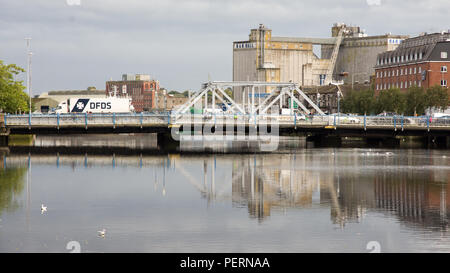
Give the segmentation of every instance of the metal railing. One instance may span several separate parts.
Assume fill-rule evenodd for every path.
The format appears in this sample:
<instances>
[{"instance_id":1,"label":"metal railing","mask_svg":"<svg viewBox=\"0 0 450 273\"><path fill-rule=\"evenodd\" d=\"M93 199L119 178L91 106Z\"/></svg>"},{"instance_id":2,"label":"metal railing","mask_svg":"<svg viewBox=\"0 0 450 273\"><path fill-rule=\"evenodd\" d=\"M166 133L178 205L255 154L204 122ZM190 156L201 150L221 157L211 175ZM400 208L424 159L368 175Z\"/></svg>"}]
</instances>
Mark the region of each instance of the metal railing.
<instances>
[{"instance_id":1,"label":"metal railing","mask_svg":"<svg viewBox=\"0 0 450 273\"><path fill-rule=\"evenodd\" d=\"M83 113L81 114L42 114L22 115L4 115L4 122L7 127L14 126L54 126L58 127L69 126L126 126L124 125L133 126L168 125L170 118L169 114L129 113L120 113L94 114Z\"/></svg>"},{"instance_id":2,"label":"metal railing","mask_svg":"<svg viewBox=\"0 0 450 273\"><path fill-rule=\"evenodd\" d=\"M255 125L267 124L296 127L301 126L305 127L312 126L318 127L322 126L366 128L391 128L395 130L409 128L419 128L426 129L431 127L436 128L450 128L450 118L435 118L428 116L413 117L409 116L361 116L340 114L324 115L303 115L295 113L290 115L262 114L230 114L225 113L213 113L172 115L169 113L124 113L90 114L85 113L77 114L51 114L13 115L7 114L3 116L5 127L44 127L97 126L161 126L195 124L212 125L224 125L229 124L250 126Z\"/></svg>"}]
</instances>

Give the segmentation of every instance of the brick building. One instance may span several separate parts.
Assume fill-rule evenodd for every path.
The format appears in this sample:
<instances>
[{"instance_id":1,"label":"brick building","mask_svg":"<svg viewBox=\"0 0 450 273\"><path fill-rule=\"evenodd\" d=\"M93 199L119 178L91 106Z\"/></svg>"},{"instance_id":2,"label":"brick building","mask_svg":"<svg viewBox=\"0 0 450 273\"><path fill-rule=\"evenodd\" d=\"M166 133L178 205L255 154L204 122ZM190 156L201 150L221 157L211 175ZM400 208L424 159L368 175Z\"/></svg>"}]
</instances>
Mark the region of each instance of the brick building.
<instances>
[{"instance_id":1,"label":"brick building","mask_svg":"<svg viewBox=\"0 0 450 273\"><path fill-rule=\"evenodd\" d=\"M141 74L132 75L128 74L124 74L121 81L106 81L106 96L113 96L115 95L119 97L127 96L132 98L132 104L136 112L148 111L155 107L155 96L158 92L160 88L159 85L159 81L151 79L149 75Z\"/></svg>"},{"instance_id":2,"label":"brick building","mask_svg":"<svg viewBox=\"0 0 450 273\"><path fill-rule=\"evenodd\" d=\"M401 90L406 90L412 86L416 86L426 88L437 85L447 88L450 80L449 72L447 72L450 67L450 32L441 32L443 33L426 34L416 37L404 40L396 50L380 53L377 58L377 62L375 68L375 89L377 93L391 88L398 88Z\"/></svg>"}]
</instances>

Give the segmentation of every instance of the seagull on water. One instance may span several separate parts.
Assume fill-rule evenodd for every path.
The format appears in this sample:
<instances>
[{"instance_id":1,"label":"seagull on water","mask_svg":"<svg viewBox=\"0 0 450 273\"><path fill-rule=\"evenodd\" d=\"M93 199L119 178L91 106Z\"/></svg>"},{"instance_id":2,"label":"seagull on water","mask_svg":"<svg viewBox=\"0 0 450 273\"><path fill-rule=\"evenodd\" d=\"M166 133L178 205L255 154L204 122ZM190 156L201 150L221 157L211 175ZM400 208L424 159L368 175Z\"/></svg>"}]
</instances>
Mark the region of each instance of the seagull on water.
<instances>
[{"instance_id":1,"label":"seagull on water","mask_svg":"<svg viewBox=\"0 0 450 273\"><path fill-rule=\"evenodd\" d=\"M98 230L99 236L104 237L105 237L106 231L106 229L101 229L103 230L99 231Z\"/></svg>"},{"instance_id":2,"label":"seagull on water","mask_svg":"<svg viewBox=\"0 0 450 273\"><path fill-rule=\"evenodd\" d=\"M47 207L45 206L43 205L45 204L41 204L41 214L42 214L47 211Z\"/></svg>"}]
</instances>

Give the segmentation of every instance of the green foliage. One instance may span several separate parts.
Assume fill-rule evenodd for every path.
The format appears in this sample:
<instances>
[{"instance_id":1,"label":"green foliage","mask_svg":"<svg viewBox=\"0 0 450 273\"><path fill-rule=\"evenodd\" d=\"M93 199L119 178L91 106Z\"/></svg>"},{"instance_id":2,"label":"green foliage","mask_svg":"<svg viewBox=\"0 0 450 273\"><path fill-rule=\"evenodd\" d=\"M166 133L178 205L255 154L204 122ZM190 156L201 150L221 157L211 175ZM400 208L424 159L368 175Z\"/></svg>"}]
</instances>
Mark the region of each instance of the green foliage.
<instances>
[{"instance_id":1,"label":"green foliage","mask_svg":"<svg viewBox=\"0 0 450 273\"><path fill-rule=\"evenodd\" d=\"M404 114L406 107L406 95L396 88L390 88L392 89L381 91L380 94L376 97L375 110L376 113L384 112L394 112L400 114Z\"/></svg>"},{"instance_id":2,"label":"green foliage","mask_svg":"<svg viewBox=\"0 0 450 273\"><path fill-rule=\"evenodd\" d=\"M435 107L440 109L447 108L449 101L447 89L437 86L430 88L425 92L422 87L412 86L406 93L395 88L381 91L376 97L373 90L357 91L350 91L341 102L341 108L344 113L373 114L377 114L383 112L393 112L412 116L415 115L424 115L426 107Z\"/></svg>"},{"instance_id":3,"label":"green foliage","mask_svg":"<svg viewBox=\"0 0 450 273\"><path fill-rule=\"evenodd\" d=\"M354 90L350 92L342 99L340 103L342 107L342 111L346 113L357 113L362 115L365 114L373 114L375 104L374 91L369 89L362 91L354 91Z\"/></svg>"},{"instance_id":4,"label":"green foliage","mask_svg":"<svg viewBox=\"0 0 450 273\"><path fill-rule=\"evenodd\" d=\"M406 109L405 114L411 116L422 115L425 113L426 103L426 95L424 89L421 87L414 86L410 88L406 94Z\"/></svg>"},{"instance_id":5,"label":"green foliage","mask_svg":"<svg viewBox=\"0 0 450 273\"><path fill-rule=\"evenodd\" d=\"M21 112L27 112L29 109L29 99L28 95L24 91L25 87L23 86L22 81L15 81L14 76L25 71L19 67L14 64L4 65L0 59L0 109L4 112L10 113Z\"/></svg>"},{"instance_id":6,"label":"green foliage","mask_svg":"<svg viewBox=\"0 0 450 273\"><path fill-rule=\"evenodd\" d=\"M6 209L6 210L11 211L19 207L19 196L23 190L24 186L24 177L26 169L24 168L8 168L0 171L0 216L2 211Z\"/></svg>"},{"instance_id":7,"label":"green foliage","mask_svg":"<svg viewBox=\"0 0 450 273\"><path fill-rule=\"evenodd\" d=\"M427 89L426 94L426 107L434 107L438 109L444 109L448 106L449 102L448 92L447 89L442 87L438 85L437 85Z\"/></svg>"}]
</instances>

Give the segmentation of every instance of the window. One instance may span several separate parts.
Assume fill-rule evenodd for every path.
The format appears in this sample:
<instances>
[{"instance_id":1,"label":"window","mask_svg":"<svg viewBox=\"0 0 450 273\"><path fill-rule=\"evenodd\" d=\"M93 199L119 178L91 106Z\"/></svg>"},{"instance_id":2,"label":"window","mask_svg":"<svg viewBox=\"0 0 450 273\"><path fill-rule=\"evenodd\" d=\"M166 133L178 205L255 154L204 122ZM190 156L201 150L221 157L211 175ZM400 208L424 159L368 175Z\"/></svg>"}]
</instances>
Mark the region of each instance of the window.
<instances>
[{"instance_id":1,"label":"window","mask_svg":"<svg viewBox=\"0 0 450 273\"><path fill-rule=\"evenodd\" d=\"M403 75L403 69L400 69L400 75Z\"/></svg>"},{"instance_id":2,"label":"window","mask_svg":"<svg viewBox=\"0 0 450 273\"><path fill-rule=\"evenodd\" d=\"M403 82L400 82L400 88L403 88Z\"/></svg>"},{"instance_id":3,"label":"window","mask_svg":"<svg viewBox=\"0 0 450 273\"><path fill-rule=\"evenodd\" d=\"M412 73L412 68L410 67L409 72L410 76Z\"/></svg>"},{"instance_id":4,"label":"window","mask_svg":"<svg viewBox=\"0 0 450 273\"><path fill-rule=\"evenodd\" d=\"M447 72L447 66L441 66L441 72Z\"/></svg>"},{"instance_id":5,"label":"window","mask_svg":"<svg viewBox=\"0 0 450 273\"><path fill-rule=\"evenodd\" d=\"M417 72L416 67L414 67L414 74L418 73Z\"/></svg>"},{"instance_id":6,"label":"window","mask_svg":"<svg viewBox=\"0 0 450 273\"><path fill-rule=\"evenodd\" d=\"M418 87L421 87L421 81L418 81Z\"/></svg>"},{"instance_id":7,"label":"window","mask_svg":"<svg viewBox=\"0 0 450 273\"><path fill-rule=\"evenodd\" d=\"M384 72L384 77L386 77L387 73L386 74L386 69Z\"/></svg>"},{"instance_id":8,"label":"window","mask_svg":"<svg viewBox=\"0 0 450 273\"><path fill-rule=\"evenodd\" d=\"M422 71L421 67L419 67L418 73L420 74Z\"/></svg>"},{"instance_id":9,"label":"window","mask_svg":"<svg viewBox=\"0 0 450 273\"><path fill-rule=\"evenodd\" d=\"M390 77L390 71L388 71L388 77Z\"/></svg>"},{"instance_id":10,"label":"window","mask_svg":"<svg viewBox=\"0 0 450 273\"><path fill-rule=\"evenodd\" d=\"M447 80L441 80L441 86L442 86L446 87L447 85Z\"/></svg>"},{"instance_id":11,"label":"window","mask_svg":"<svg viewBox=\"0 0 450 273\"><path fill-rule=\"evenodd\" d=\"M447 59L447 52L441 52L441 58L443 59Z\"/></svg>"},{"instance_id":12,"label":"window","mask_svg":"<svg viewBox=\"0 0 450 273\"><path fill-rule=\"evenodd\" d=\"M379 84L376 85L376 90L379 90Z\"/></svg>"},{"instance_id":13,"label":"window","mask_svg":"<svg viewBox=\"0 0 450 273\"><path fill-rule=\"evenodd\" d=\"M407 81L405 81L405 88L407 88Z\"/></svg>"},{"instance_id":14,"label":"window","mask_svg":"<svg viewBox=\"0 0 450 273\"><path fill-rule=\"evenodd\" d=\"M399 76L399 70L397 68L396 75Z\"/></svg>"}]
</instances>

